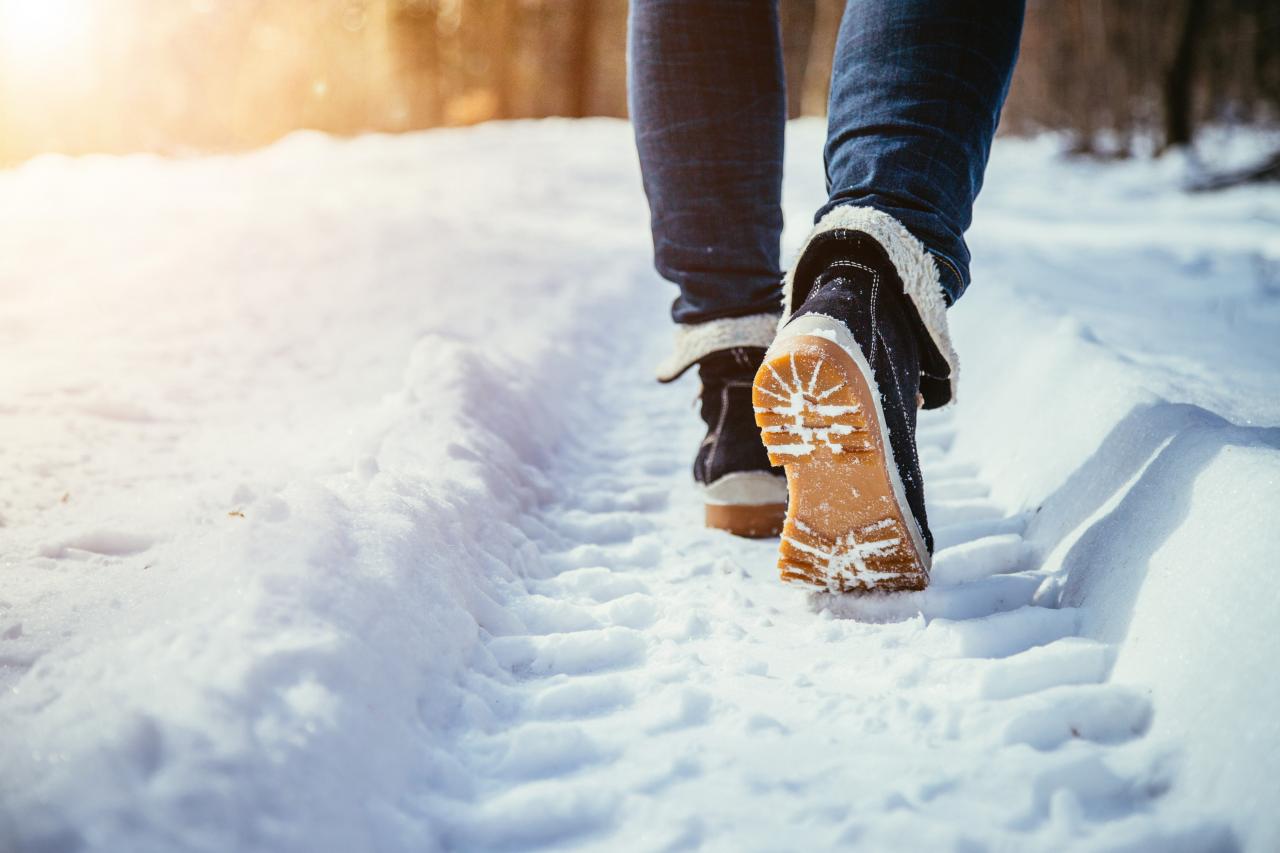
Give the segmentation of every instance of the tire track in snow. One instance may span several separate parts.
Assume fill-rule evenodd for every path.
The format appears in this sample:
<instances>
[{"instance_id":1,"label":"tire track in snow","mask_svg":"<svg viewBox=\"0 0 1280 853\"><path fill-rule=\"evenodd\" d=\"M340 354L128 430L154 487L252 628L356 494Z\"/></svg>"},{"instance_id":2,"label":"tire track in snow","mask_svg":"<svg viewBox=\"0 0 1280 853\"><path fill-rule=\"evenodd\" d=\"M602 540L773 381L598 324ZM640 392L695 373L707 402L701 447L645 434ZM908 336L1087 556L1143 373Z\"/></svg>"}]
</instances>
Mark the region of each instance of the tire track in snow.
<instances>
[{"instance_id":1,"label":"tire track in snow","mask_svg":"<svg viewBox=\"0 0 1280 853\"><path fill-rule=\"evenodd\" d=\"M939 541L932 586L924 592L869 598L807 593L776 580L775 541L750 542L705 529L685 465L700 436L686 395L637 379L633 360L623 358L582 406L581 423L594 425L567 445L553 476L555 497L536 518L544 576L528 577L505 604L527 632L487 638L486 650L505 677L476 680L491 715L483 724L460 724L454 755L472 793L438 808L449 847L460 849L586 848L591 849L793 849L857 843L867 849L928 849L970 841L1043 850L1091 840L1178 841L1155 826L1146 806L1169 785L1166 770L1124 745L1142 737L1153 713L1143 695L1108 683L1109 649L1076 636L1077 614L1036 603L1042 581L1020 534L1026 520L994 504L970 460L952 458L954 431L948 414L925 413L920 434L922 458Z\"/></svg>"}]
</instances>

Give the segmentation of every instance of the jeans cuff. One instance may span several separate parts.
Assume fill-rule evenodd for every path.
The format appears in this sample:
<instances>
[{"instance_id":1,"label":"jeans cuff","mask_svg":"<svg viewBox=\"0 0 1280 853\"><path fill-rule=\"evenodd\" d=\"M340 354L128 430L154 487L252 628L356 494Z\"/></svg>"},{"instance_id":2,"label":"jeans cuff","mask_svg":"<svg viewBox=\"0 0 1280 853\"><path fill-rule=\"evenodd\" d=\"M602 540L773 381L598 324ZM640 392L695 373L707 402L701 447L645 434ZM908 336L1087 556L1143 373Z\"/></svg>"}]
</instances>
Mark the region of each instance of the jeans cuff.
<instances>
[{"instance_id":1,"label":"jeans cuff","mask_svg":"<svg viewBox=\"0 0 1280 853\"><path fill-rule=\"evenodd\" d=\"M948 307L954 304L963 294L967 288L968 282L957 264L942 252L926 247L927 253L932 257L939 272L939 284L944 294Z\"/></svg>"}]
</instances>

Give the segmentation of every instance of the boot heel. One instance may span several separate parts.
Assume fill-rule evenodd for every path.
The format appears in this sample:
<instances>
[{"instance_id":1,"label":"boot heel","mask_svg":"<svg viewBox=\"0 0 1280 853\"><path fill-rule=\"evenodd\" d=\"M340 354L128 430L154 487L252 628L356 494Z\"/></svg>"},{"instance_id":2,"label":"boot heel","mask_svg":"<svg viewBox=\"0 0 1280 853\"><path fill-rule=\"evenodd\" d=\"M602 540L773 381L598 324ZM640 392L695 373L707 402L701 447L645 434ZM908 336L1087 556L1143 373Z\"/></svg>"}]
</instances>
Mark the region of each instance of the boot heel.
<instances>
[{"instance_id":1,"label":"boot heel","mask_svg":"<svg viewBox=\"0 0 1280 853\"><path fill-rule=\"evenodd\" d=\"M781 477L767 471L732 473L703 488L705 504L705 522L707 527L725 530L734 535L751 538L765 538L778 536L782 529L787 503L786 487Z\"/></svg>"},{"instance_id":2,"label":"boot heel","mask_svg":"<svg viewBox=\"0 0 1280 853\"><path fill-rule=\"evenodd\" d=\"M769 538L778 536L782 529L785 512L785 504L753 506L717 505L708 503L705 507L705 527L723 530L733 535L746 538Z\"/></svg>"},{"instance_id":3,"label":"boot heel","mask_svg":"<svg viewBox=\"0 0 1280 853\"><path fill-rule=\"evenodd\" d=\"M785 467L789 498L777 563L783 578L835 592L923 589L928 583L929 555L907 503L883 425L883 417L870 370L843 324L837 329L815 329L819 334L794 333L780 337L768 352L753 384L753 408L772 464ZM850 340L841 346L839 331Z\"/></svg>"}]
</instances>

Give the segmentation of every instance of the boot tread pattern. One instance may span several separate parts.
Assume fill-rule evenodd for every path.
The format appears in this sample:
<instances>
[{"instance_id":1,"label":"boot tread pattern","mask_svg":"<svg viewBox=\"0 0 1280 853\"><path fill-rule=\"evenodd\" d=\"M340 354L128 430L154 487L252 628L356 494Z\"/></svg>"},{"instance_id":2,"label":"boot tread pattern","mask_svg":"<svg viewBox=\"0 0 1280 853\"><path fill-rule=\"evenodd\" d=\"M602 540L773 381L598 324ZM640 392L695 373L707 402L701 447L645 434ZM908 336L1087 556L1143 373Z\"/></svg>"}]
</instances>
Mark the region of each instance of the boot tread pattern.
<instances>
[{"instance_id":1,"label":"boot tread pattern","mask_svg":"<svg viewBox=\"0 0 1280 853\"><path fill-rule=\"evenodd\" d=\"M791 496L779 550L779 569L784 580L800 582L834 592L921 589L927 582L927 575L906 527L905 508L898 506L887 472L889 462L879 431L871 389L852 358L829 339L803 335L785 342L769 354L759 371L753 388L753 410L772 464L785 467Z\"/></svg>"}]
</instances>

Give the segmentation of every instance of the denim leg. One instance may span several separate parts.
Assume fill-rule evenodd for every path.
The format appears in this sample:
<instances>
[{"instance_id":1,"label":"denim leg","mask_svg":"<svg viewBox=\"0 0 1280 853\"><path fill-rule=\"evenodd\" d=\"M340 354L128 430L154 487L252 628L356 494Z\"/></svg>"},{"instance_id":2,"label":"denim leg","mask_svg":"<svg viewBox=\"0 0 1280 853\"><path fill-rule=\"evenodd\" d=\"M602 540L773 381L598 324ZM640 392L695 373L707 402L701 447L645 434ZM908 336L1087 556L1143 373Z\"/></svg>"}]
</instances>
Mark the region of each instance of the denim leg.
<instances>
[{"instance_id":1,"label":"denim leg","mask_svg":"<svg viewBox=\"0 0 1280 853\"><path fill-rule=\"evenodd\" d=\"M829 104L828 137L825 152L829 201L818 213L818 219L837 206L852 205L876 208L898 219L936 259L948 304L959 298L969 283L969 255L963 236L968 227L1015 62L1024 11L1024 0L848 0L838 38Z\"/></svg>"},{"instance_id":2,"label":"denim leg","mask_svg":"<svg viewBox=\"0 0 1280 853\"><path fill-rule=\"evenodd\" d=\"M675 322L689 324L780 310L781 183L786 103L776 0L632 0L629 19L629 101L646 193L649 199L656 268L660 274L680 287L671 311Z\"/></svg>"}]
</instances>

